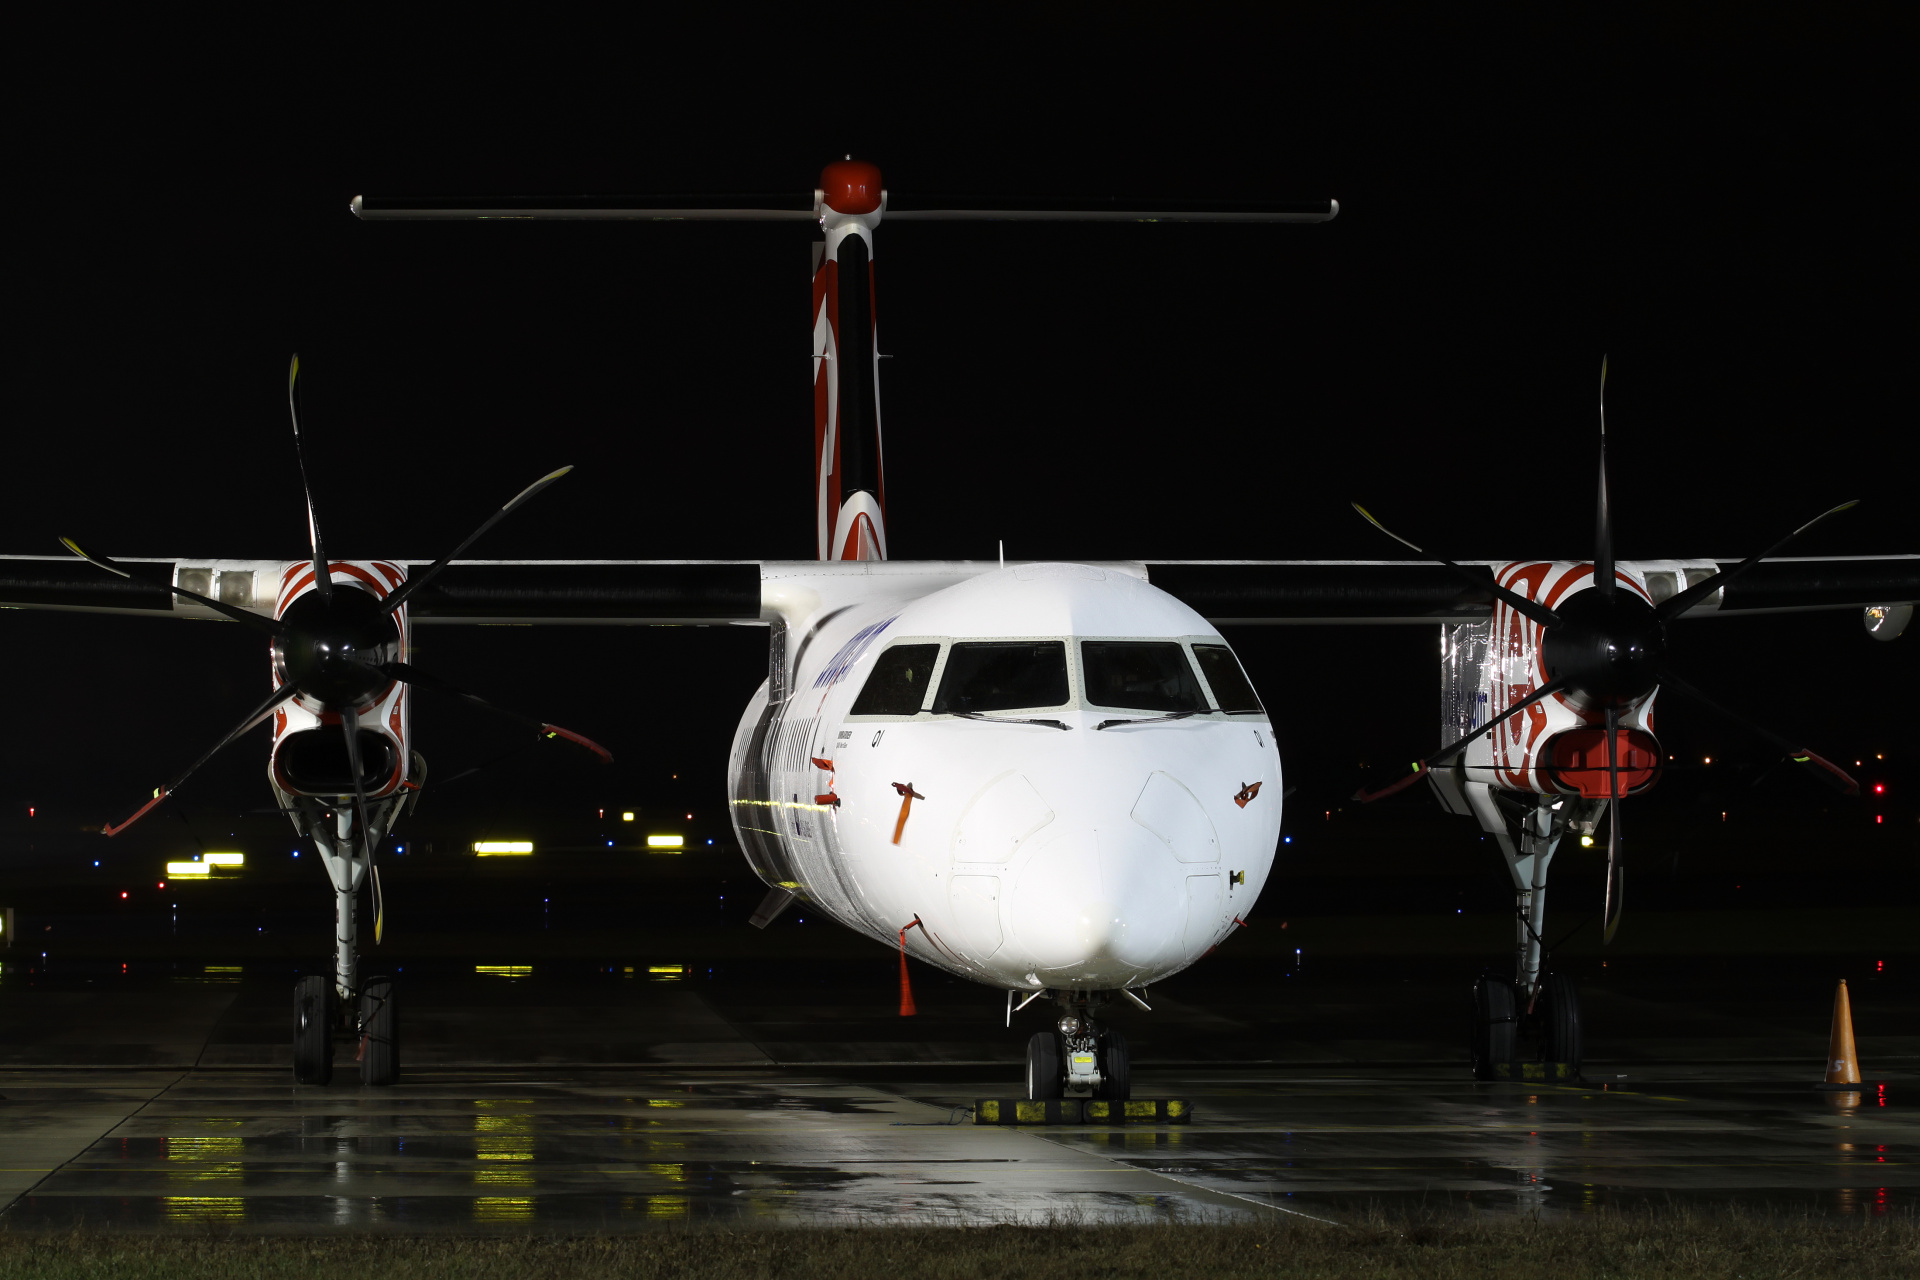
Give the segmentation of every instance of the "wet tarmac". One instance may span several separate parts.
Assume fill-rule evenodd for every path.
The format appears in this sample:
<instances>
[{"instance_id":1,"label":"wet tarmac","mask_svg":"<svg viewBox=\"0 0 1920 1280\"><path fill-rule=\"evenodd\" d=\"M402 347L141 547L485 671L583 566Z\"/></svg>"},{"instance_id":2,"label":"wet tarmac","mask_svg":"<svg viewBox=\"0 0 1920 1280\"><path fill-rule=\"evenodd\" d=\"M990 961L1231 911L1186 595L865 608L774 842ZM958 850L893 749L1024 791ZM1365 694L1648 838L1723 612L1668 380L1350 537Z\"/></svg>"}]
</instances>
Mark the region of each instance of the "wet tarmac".
<instances>
[{"instance_id":1,"label":"wet tarmac","mask_svg":"<svg viewBox=\"0 0 1920 1280\"><path fill-rule=\"evenodd\" d=\"M967 1124L967 1103L1013 1092L1020 1044L1042 1021L1029 1011L1008 1030L992 993L960 984L922 983L918 1019L896 1018L868 966L791 973L682 963L481 973L449 966L407 974L402 1084L363 1089L343 1040L332 1086L293 1086L287 1066L288 975L230 964L8 973L0 981L0 1229L316 1231L632 1231L661 1225L1219 1219L1295 1213L1343 1221L1373 1208L1571 1215L1604 1206L1681 1204L1859 1213L1913 1212L1920 1199L1920 999L1898 980L1855 981L1855 1017L1871 1084L1857 1096L1816 1092L1826 1024L1821 965L1793 980L1744 968L1679 992L1655 974L1609 973L1589 982L1590 1061L1583 1084L1551 1087L1474 1083L1457 1050L1459 977L1438 965L1384 982L1379 971L1301 973L1279 983L1223 967L1157 992L1153 1014L1129 1011L1137 1094L1191 1099L1191 1125L999 1129Z\"/></svg>"}]
</instances>

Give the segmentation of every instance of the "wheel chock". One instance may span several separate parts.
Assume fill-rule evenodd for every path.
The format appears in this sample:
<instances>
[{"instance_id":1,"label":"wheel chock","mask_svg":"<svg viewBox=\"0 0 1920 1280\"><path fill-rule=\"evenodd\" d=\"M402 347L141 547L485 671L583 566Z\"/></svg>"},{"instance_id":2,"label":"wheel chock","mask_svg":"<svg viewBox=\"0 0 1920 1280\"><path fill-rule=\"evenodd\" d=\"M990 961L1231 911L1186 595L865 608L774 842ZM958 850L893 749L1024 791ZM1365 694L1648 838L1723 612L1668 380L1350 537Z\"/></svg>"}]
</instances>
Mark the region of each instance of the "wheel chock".
<instances>
[{"instance_id":1,"label":"wheel chock","mask_svg":"<svg viewBox=\"0 0 1920 1280\"><path fill-rule=\"evenodd\" d=\"M1192 1104L1186 1099L1138 1099L1119 1101L1068 1098L1044 1100L1010 1099L977 1099L974 1105L974 1125L981 1126L1110 1124L1184 1124L1191 1120Z\"/></svg>"},{"instance_id":2,"label":"wheel chock","mask_svg":"<svg viewBox=\"0 0 1920 1280\"><path fill-rule=\"evenodd\" d=\"M1572 1083L1577 1081L1580 1073L1577 1064L1558 1062L1513 1061L1492 1063L1492 1080L1498 1082L1557 1082Z\"/></svg>"},{"instance_id":3,"label":"wheel chock","mask_svg":"<svg viewBox=\"0 0 1920 1280\"><path fill-rule=\"evenodd\" d=\"M1125 1101L1087 1100L1084 1105L1085 1123L1167 1123L1182 1124L1190 1122L1192 1111L1191 1103L1184 1099L1134 1099Z\"/></svg>"}]
</instances>

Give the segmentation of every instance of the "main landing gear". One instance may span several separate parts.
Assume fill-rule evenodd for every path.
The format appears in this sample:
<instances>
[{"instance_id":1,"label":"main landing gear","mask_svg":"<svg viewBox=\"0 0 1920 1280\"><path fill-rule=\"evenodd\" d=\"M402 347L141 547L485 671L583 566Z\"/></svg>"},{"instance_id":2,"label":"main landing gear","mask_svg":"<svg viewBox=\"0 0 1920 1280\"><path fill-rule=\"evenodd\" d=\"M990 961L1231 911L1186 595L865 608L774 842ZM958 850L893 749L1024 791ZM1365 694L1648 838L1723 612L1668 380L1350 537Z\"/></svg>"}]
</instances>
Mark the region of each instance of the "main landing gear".
<instances>
[{"instance_id":1,"label":"main landing gear","mask_svg":"<svg viewBox=\"0 0 1920 1280\"><path fill-rule=\"evenodd\" d=\"M305 975L295 986L293 1051L295 1083L325 1085L333 1079L335 1033L349 1033L355 1046L362 1085L383 1086L398 1083L400 1066L394 981L385 977L369 978L352 1004L341 1002L332 982L324 975Z\"/></svg>"},{"instance_id":2,"label":"main landing gear","mask_svg":"<svg viewBox=\"0 0 1920 1280\"><path fill-rule=\"evenodd\" d=\"M1561 838L1570 832L1591 833L1606 802L1542 795L1527 809L1485 783L1465 782L1462 795L1487 832L1497 839L1515 887L1514 977L1488 973L1479 978L1473 986L1470 1043L1473 1074L1480 1079L1510 1078L1514 1063L1565 1064L1567 1075L1578 1076L1584 1050L1579 994L1573 981L1565 974L1541 972L1547 957L1540 931L1544 927L1547 869Z\"/></svg>"},{"instance_id":3,"label":"main landing gear","mask_svg":"<svg viewBox=\"0 0 1920 1280\"><path fill-rule=\"evenodd\" d=\"M1583 1038L1578 990L1572 980L1564 974L1550 973L1543 976L1527 996L1515 982L1496 974L1483 975L1474 985L1472 996L1471 1050L1473 1074L1482 1081L1500 1078L1500 1067L1517 1062L1566 1064L1570 1074L1578 1076L1583 1054Z\"/></svg>"},{"instance_id":4,"label":"main landing gear","mask_svg":"<svg viewBox=\"0 0 1920 1280\"><path fill-rule=\"evenodd\" d=\"M389 1086L399 1081L400 1061L395 983L389 976L359 978L357 900L360 889L372 879L367 845L354 831L354 810L350 802L328 809L311 797L282 794L282 801L303 833L313 837L334 889L336 912L334 975L311 974L301 977L295 985L293 1015L293 1059L295 1083L321 1085L332 1082L336 1034L351 1037L362 1085ZM368 827L383 836L400 814L403 801L398 797L371 808ZM376 935L380 926L380 903L375 897ZM424 763L416 758L416 772L424 774Z\"/></svg>"},{"instance_id":5,"label":"main landing gear","mask_svg":"<svg viewBox=\"0 0 1920 1280\"><path fill-rule=\"evenodd\" d=\"M1063 991L1050 993L1064 1008L1054 1030L1034 1033L1027 1044L1026 1089L1028 1099L1091 1098L1125 1102L1130 1095L1130 1057L1126 1038L1118 1029L1101 1025L1091 1014L1106 1001L1110 993Z\"/></svg>"}]
</instances>

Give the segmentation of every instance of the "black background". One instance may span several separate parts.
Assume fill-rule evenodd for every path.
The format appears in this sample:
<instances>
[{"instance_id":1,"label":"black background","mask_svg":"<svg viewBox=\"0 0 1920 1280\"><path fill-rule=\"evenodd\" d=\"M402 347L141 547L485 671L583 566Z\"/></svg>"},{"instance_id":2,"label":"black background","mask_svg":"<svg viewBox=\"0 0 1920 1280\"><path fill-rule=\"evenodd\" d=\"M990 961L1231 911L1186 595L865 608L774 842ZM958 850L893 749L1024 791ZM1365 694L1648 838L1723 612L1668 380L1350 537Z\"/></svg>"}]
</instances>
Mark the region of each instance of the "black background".
<instances>
[{"instance_id":1,"label":"black background","mask_svg":"<svg viewBox=\"0 0 1920 1280\"><path fill-rule=\"evenodd\" d=\"M1121 558L1395 557L1346 506L1359 497L1398 530L1462 558L1590 555L1597 368L1606 351L1620 555L1740 557L1842 498L1869 500L1796 548L1806 555L1912 552L1912 266L1909 33L1871 10L1714 7L1432 16L1417 8L1126 8L1057 6L907 25L861 15L736 13L702 28L615 26L558 11L408 24L370 11L312 10L275 29L24 30L13 96L12 373L0 550L51 553L66 532L120 555L291 557L306 532L283 400L287 354L302 352L320 511L335 555L434 557L525 483L562 462L579 470L475 549L493 557L806 558L813 553L805 226L357 223L353 194L809 190L823 162L846 152L879 163L893 192L1338 197L1343 214L1328 226L883 226L877 253L891 549L897 557ZM765 664L760 629L437 629L419 632L419 662L482 693L593 735L621 758L611 773L550 750L443 801L527 823L590 805L720 805L727 739ZM12 612L0 632L11 689L2 795L71 827L119 816L232 722L267 684L260 642L234 627ZM1308 809L1351 791L1360 760L1400 762L1432 746L1437 715L1432 628L1299 628L1232 635L1274 715ZM1675 645L1692 679L1835 757L1894 750L1913 712L1911 644L1877 645L1851 613L1683 624ZM427 704L416 732L442 777L512 744L493 723ZM209 807L263 804L261 736L210 766L183 800ZM1690 708L1662 719L1678 751L1765 754Z\"/></svg>"}]
</instances>

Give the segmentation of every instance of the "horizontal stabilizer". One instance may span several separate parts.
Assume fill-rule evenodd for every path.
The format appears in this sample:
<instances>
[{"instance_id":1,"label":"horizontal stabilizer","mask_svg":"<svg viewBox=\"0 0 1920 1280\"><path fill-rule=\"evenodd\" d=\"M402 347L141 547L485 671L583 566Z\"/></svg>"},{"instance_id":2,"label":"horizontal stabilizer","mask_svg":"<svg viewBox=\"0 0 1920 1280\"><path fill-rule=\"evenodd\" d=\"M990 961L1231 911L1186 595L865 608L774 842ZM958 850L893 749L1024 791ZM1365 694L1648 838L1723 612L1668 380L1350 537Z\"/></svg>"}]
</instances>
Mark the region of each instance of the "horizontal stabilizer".
<instances>
[{"instance_id":1,"label":"horizontal stabilizer","mask_svg":"<svg viewBox=\"0 0 1920 1280\"><path fill-rule=\"evenodd\" d=\"M551 220L701 220L815 222L817 218L814 192L719 195L713 194L417 197L355 196L350 205L353 213L362 220L457 220L480 219Z\"/></svg>"},{"instance_id":2,"label":"horizontal stabilizer","mask_svg":"<svg viewBox=\"0 0 1920 1280\"><path fill-rule=\"evenodd\" d=\"M1002 197L915 195L895 196L888 192L884 216L887 221L1044 221L1087 222L1226 222L1313 223L1330 221L1339 214L1338 201L1328 199L1300 201L1171 200L1142 197L1091 197L1048 199L1017 199Z\"/></svg>"},{"instance_id":3,"label":"horizontal stabilizer","mask_svg":"<svg viewBox=\"0 0 1920 1280\"><path fill-rule=\"evenodd\" d=\"M349 205L361 220L684 220L818 222L820 215L817 193L681 194L644 195L431 196L355 196ZM1313 223L1330 221L1339 214L1338 201L1167 200L1163 198L1081 197L1054 199L933 195L895 197L888 192L882 217L890 221L1212 222Z\"/></svg>"}]
</instances>

